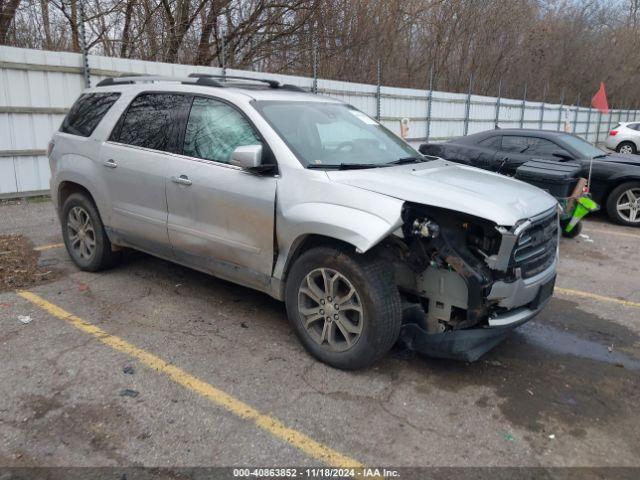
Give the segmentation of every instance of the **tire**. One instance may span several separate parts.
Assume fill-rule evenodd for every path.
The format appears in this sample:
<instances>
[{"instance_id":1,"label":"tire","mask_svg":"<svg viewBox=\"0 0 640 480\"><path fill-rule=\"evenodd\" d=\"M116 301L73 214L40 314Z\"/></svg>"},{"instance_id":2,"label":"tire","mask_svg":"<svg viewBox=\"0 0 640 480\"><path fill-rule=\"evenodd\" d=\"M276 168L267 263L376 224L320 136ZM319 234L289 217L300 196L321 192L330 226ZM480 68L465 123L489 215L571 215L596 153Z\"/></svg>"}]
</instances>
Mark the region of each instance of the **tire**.
<instances>
[{"instance_id":1,"label":"tire","mask_svg":"<svg viewBox=\"0 0 640 480\"><path fill-rule=\"evenodd\" d=\"M302 254L293 264L286 283L285 297L288 318L298 338L309 353L319 360L333 367L345 370L354 370L369 366L388 352L398 339L401 325L402 307L399 293L396 286L392 266L372 253L362 255L348 252L344 249L331 247L316 247ZM314 289L308 281L316 284ZM325 288L327 282L333 287ZM349 295L352 286L354 291ZM309 326L305 327L306 320Z\"/></svg>"},{"instance_id":2,"label":"tire","mask_svg":"<svg viewBox=\"0 0 640 480\"><path fill-rule=\"evenodd\" d=\"M112 267L120 257L120 252L113 252L111 244L105 232L100 216L94 203L89 197L81 193L73 193L63 203L61 221L63 238L68 253L75 264L82 270L95 272ZM81 233L76 229L82 224Z\"/></svg>"},{"instance_id":3,"label":"tire","mask_svg":"<svg viewBox=\"0 0 640 480\"><path fill-rule=\"evenodd\" d=\"M607 198L606 205L608 215L611 220L619 224L636 227L640 227L640 180L624 183L613 189ZM622 209L621 212L617 206L628 204L633 204L629 209ZM629 192L637 199L634 203L630 198ZM632 214L635 210L635 216Z\"/></svg>"},{"instance_id":4,"label":"tire","mask_svg":"<svg viewBox=\"0 0 640 480\"><path fill-rule=\"evenodd\" d=\"M632 142L628 141L622 141L616 148L616 152L620 153L631 154L637 154L637 149L636 145Z\"/></svg>"},{"instance_id":5,"label":"tire","mask_svg":"<svg viewBox=\"0 0 640 480\"><path fill-rule=\"evenodd\" d=\"M566 232L565 229L568 223L568 221L561 221L561 233L563 237L568 238L575 238L581 233L583 225L582 222L580 222L574 226L574 227L570 232Z\"/></svg>"}]
</instances>

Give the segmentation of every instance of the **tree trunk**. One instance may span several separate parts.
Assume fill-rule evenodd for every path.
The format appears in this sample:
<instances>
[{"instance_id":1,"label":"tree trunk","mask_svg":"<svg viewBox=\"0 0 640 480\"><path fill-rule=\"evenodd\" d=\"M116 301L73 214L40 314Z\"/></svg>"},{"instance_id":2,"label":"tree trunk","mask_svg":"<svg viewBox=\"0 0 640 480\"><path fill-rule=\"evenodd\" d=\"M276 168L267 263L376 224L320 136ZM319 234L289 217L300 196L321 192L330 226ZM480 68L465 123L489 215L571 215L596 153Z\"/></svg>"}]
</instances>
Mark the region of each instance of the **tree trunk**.
<instances>
[{"instance_id":1,"label":"tree trunk","mask_svg":"<svg viewBox=\"0 0 640 480\"><path fill-rule=\"evenodd\" d=\"M0 44L6 44L9 30L15 16L16 11L20 3L20 0L10 0L6 2L0 2Z\"/></svg>"},{"instance_id":2,"label":"tree trunk","mask_svg":"<svg viewBox=\"0 0 640 480\"><path fill-rule=\"evenodd\" d=\"M71 9L70 22L72 37L72 50L75 52L80 52L79 34L78 27L78 11L77 0L71 0Z\"/></svg>"},{"instance_id":3,"label":"tree trunk","mask_svg":"<svg viewBox=\"0 0 640 480\"><path fill-rule=\"evenodd\" d=\"M43 20L44 40L43 45L45 50L52 50L51 28L49 14L49 8L47 0L40 0L42 18Z\"/></svg>"},{"instance_id":4,"label":"tree trunk","mask_svg":"<svg viewBox=\"0 0 640 480\"><path fill-rule=\"evenodd\" d=\"M197 50L197 54L195 63L198 65L206 65L210 62L211 58L209 54L210 41L211 34L217 22L218 11L217 8L216 1L212 0L211 5L207 13L205 22L203 26Z\"/></svg>"},{"instance_id":5,"label":"tree trunk","mask_svg":"<svg viewBox=\"0 0 640 480\"><path fill-rule=\"evenodd\" d=\"M133 12L134 0L128 0L126 5L125 14L125 22L122 35L122 41L120 53L120 57L124 58L128 58L130 51L130 29L131 17Z\"/></svg>"}]
</instances>

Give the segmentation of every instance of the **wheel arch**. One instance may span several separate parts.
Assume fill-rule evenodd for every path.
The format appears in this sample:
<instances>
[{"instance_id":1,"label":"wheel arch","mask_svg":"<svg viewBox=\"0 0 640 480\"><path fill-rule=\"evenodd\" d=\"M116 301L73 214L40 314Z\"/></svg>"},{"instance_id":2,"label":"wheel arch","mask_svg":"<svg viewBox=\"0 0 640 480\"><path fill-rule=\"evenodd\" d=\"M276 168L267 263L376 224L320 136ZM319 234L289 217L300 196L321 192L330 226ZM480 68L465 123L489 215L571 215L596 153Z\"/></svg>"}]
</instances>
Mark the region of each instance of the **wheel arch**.
<instances>
[{"instance_id":1,"label":"wheel arch","mask_svg":"<svg viewBox=\"0 0 640 480\"><path fill-rule=\"evenodd\" d=\"M632 176L626 175L624 176L620 176L612 177L609 181L606 188L605 192L602 197L601 202L604 206L608 202L610 194L618 187L624 183L633 182L640 182L640 176Z\"/></svg>"},{"instance_id":2,"label":"wheel arch","mask_svg":"<svg viewBox=\"0 0 640 480\"><path fill-rule=\"evenodd\" d=\"M65 180L60 182L57 193L57 202L60 212L64 203L69 196L74 193L81 193L87 196L95 205L96 203L94 197L91 193L88 188L81 184L74 181L69 180Z\"/></svg>"},{"instance_id":3,"label":"wheel arch","mask_svg":"<svg viewBox=\"0 0 640 480\"><path fill-rule=\"evenodd\" d=\"M366 253L378 245L402 224L401 211L402 202L398 202L398 208L394 215L383 218L368 212L338 205L316 204L302 204L300 209L294 208L285 214L279 216L276 226L278 251L272 276L277 284L274 293L276 297L283 298L287 274L295 261L301 254L316 246L336 246L360 253Z\"/></svg>"}]
</instances>

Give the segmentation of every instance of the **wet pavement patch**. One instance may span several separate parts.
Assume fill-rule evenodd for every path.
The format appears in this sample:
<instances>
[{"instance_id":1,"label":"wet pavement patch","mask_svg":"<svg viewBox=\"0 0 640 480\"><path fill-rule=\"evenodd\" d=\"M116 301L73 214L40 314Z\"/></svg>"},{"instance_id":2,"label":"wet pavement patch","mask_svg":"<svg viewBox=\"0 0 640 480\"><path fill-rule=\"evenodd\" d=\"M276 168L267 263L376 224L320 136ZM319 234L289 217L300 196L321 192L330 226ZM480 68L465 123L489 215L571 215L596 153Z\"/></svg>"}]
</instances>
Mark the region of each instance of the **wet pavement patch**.
<instances>
[{"instance_id":1,"label":"wet pavement patch","mask_svg":"<svg viewBox=\"0 0 640 480\"><path fill-rule=\"evenodd\" d=\"M640 336L632 330L622 325L580 309L578 302L571 301L554 297L550 308L544 309L531 323L540 326L550 326L560 331L570 331L571 335L593 342L598 342L604 345L618 347L631 347L640 341ZM562 352L562 345L553 346L549 346Z\"/></svg>"},{"instance_id":2,"label":"wet pavement patch","mask_svg":"<svg viewBox=\"0 0 640 480\"><path fill-rule=\"evenodd\" d=\"M511 424L532 432L526 438L534 449L542 451L550 434L584 438L592 428L610 429L613 424L619 437L628 439L640 456L640 429L638 423L637 409L640 402L640 358L629 352L637 353L636 343L639 337L626 327L579 310L572 302L555 299L545 313L517 330L504 342L476 363L455 362L424 357L419 357L398 368L416 368L426 381L415 386L417 395L428 396L435 386L446 391L463 393L473 386L488 387L494 391L494 396L483 395L470 399L475 408L489 416L491 408L497 407L504 418ZM608 351L610 343L627 347L628 352Z\"/></svg>"},{"instance_id":3,"label":"wet pavement patch","mask_svg":"<svg viewBox=\"0 0 640 480\"><path fill-rule=\"evenodd\" d=\"M39 252L33 250L33 245L24 235L0 235L0 291L12 290L29 286L53 279L55 273L52 269L48 269L46 265L38 265Z\"/></svg>"}]
</instances>

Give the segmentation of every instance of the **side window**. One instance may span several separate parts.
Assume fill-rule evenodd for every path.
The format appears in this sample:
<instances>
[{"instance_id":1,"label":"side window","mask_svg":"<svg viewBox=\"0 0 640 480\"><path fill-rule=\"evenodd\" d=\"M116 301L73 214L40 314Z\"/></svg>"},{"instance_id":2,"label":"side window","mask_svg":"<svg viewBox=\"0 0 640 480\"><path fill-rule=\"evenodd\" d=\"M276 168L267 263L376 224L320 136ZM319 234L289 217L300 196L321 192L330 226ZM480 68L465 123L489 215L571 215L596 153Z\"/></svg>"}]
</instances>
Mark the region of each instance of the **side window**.
<instances>
[{"instance_id":1,"label":"side window","mask_svg":"<svg viewBox=\"0 0 640 480\"><path fill-rule=\"evenodd\" d=\"M521 153L532 156L552 157L554 152L565 151L555 143L545 139L535 137L513 136L503 136L501 150L506 152L517 153Z\"/></svg>"},{"instance_id":2,"label":"side window","mask_svg":"<svg viewBox=\"0 0 640 480\"><path fill-rule=\"evenodd\" d=\"M499 136L493 136L482 140L477 144L485 148L492 149L500 149L502 140L502 137L498 135Z\"/></svg>"},{"instance_id":3,"label":"side window","mask_svg":"<svg viewBox=\"0 0 640 480\"><path fill-rule=\"evenodd\" d=\"M173 139L173 126L177 124L179 111L189 99L182 94L146 93L138 96L132 102L112 134L110 140L125 144L163 151L175 151L175 143Z\"/></svg>"},{"instance_id":4,"label":"side window","mask_svg":"<svg viewBox=\"0 0 640 480\"><path fill-rule=\"evenodd\" d=\"M633 129L637 131L640 131L640 123L632 123L634 124L629 124L628 127L629 128Z\"/></svg>"},{"instance_id":5,"label":"side window","mask_svg":"<svg viewBox=\"0 0 640 480\"><path fill-rule=\"evenodd\" d=\"M239 111L223 102L209 98L196 97L193 101L187 125L184 139L183 154L188 156L225 163L229 163L231 154L236 147L240 146L261 144L262 142L252 126Z\"/></svg>"},{"instance_id":6,"label":"side window","mask_svg":"<svg viewBox=\"0 0 640 480\"><path fill-rule=\"evenodd\" d=\"M535 138L536 142L530 145L529 149L527 151L528 154L549 157L553 156L554 151L555 153L560 151L568 155L570 154L553 142L545 139Z\"/></svg>"},{"instance_id":7,"label":"side window","mask_svg":"<svg viewBox=\"0 0 640 480\"><path fill-rule=\"evenodd\" d=\"M89 137L107 112L120 96L120 93L94 93L81 95L71 108L64 120L59 131L66 133L87 137Z\"/></svg>"},{"instance_id":8,"label":"side window","mask_svg":"<svg viewBox=\"0 0 640 480\"><path fill-rule=\"evenodd\" d=\"M522 153L528 149L529 145L529 137L513 136L503 136L502 139L501 150L505 152L518 153Z\"/></svg>"}]
</instances>

